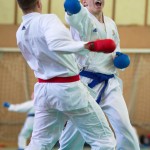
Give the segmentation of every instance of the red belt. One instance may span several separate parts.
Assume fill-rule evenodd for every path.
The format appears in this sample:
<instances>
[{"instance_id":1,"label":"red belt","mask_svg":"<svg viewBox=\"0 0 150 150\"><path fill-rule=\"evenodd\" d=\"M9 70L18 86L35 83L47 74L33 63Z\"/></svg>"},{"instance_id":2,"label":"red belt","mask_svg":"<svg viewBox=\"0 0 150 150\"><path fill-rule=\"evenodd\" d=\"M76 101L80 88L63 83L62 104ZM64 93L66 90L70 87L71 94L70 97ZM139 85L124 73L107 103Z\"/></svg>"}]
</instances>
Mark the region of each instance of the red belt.
<instances>
[{"instance_id":1,"label":"red belt","mask_svg":"<svg viewBox=\"0 0 150 150\"><path fill-rule=\"evenodd\" d=\"M62 83L73 82L81 80L80 79L79 75L74 75L76 76L62 77L56 77L49 79L45 80L38 78L38 82L41 83Z\"/></svg>"}]
</instances>

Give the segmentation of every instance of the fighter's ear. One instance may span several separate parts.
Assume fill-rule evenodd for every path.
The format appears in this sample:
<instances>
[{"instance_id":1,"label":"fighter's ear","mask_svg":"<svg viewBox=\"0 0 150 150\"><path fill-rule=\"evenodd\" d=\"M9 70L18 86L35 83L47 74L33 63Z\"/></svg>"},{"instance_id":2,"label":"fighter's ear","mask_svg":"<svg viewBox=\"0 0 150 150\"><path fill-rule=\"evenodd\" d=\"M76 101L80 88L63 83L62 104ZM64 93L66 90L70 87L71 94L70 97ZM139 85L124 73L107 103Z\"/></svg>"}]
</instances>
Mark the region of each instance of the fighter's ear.
<instances>
[{"instance_id":1,"label":"fighter's ear","mask_svg":"<svg viewBox=\"0 0 150 150\"><path fill-rule=\"evenodd\" d=\"M82 0L82 3L84 7L88 6L87 1L86 0Z\"/></svg>"},{"instance_id":2,"label":"fighter's ear","mask_svg":"<svg viewBox=\"0 0 150 150\"><path fill-rule=\"evenodd\" d=\"M37 0L37 6L40 10L42 6L41 0Z\"/></svg>"}]
</instances>

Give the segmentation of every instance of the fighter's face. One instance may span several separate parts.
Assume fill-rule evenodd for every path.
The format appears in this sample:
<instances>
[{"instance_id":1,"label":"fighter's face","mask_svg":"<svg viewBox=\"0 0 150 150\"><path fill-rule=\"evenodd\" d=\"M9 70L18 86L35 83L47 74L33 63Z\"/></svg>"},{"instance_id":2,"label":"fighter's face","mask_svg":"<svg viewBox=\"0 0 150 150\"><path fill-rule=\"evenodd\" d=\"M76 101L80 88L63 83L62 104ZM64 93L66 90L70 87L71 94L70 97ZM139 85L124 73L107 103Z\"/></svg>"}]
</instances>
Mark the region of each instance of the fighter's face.
<instances>
[{"instance_id":1,"label":"fighter's face","mask_svg":"<svg viewBox=\"0 0 150 150\"><path fill-rule=\"evenodd\" d=\"M88 10L92 13L98 13L103 11L103 7L104 7L105 0L83 0L83 1L87 6Z\"/></svg>"}]
</instances>

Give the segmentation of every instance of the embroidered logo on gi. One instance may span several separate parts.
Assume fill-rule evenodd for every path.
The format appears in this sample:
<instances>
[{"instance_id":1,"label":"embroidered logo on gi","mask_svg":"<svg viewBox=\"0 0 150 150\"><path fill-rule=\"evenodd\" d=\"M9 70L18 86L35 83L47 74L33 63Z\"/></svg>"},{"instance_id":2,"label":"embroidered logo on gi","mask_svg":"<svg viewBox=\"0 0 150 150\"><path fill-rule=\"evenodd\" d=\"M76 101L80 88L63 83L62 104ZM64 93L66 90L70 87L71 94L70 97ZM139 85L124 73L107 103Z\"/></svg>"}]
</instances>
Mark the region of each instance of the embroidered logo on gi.
<instances>
[{"instance_id":1,"label":"embroidered logo on gi","mask_svg":"<svg viewBox=\"0 0 150 150\"><path fill-rule=\"evenodd\" d=\"M96 28L92 30L94 31L92 32L97 32L97 28Z\"/></svg>"},{"instance_id":2,"label":"embroidered logo on gi","mask_svg":"<svg viewBox=\"0 0 150 150\"><path fill-rule=\"evenodd\" d=\"M26 29L24 25L22 28L22 30L25 30Z\"/></svg>"}]
</instances>

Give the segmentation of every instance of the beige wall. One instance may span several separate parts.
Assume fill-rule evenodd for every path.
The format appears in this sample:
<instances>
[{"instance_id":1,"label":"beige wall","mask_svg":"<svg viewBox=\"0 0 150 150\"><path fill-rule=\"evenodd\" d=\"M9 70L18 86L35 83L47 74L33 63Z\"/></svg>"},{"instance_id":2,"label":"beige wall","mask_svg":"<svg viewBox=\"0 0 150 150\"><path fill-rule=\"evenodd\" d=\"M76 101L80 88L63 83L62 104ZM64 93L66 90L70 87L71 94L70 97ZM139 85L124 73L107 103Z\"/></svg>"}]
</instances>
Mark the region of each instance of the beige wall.
<instances>
[{"instance_id":1,"label":"beige wall","mask_svg":"<svg viewBox=\"0 0 150 150\"><path fill-rule=\"evenodd\" d=\"M120 36L121 42L121 47L126 48L150 48L150 0L128 0L130 1L124 0L105 0L105 4L104 13L115 20L117 24ZM16 39L15 34L19 24L20 24L21 20L22 13L18 6L16 5L15 0L9 0L9 4L7 0L0 0L0 34L1 32L0 41L0 47L16 47ZM63 0L42 0L43 4L43 13L46 13L51 12L57 14L59 18L60 17L64 24L65 23L64 16ZM145 5L148 4L148 6Z\"/></svg>"},{"instance_id":2,"label":"beige wall","mask_svg":"<svg viewBox=\"0 0 150 150\"><path fill-rule=\"evenodd\" d=\"M104 14L107 16L111 17L112 19L113 13L113 0L105 0Z\"/></svg>"},{"instance_id":3,"label":"beige wall","mask_svg":"<svg viewBox=\"0 0 150 150\"><path fill-rule=\"evenodd\" d=\"M150 0L148 2L148 25L150 25Z\"/></svg>"},{"instance_id":4,"label":"beige wall","mask_svg":"<svg viewBox=\"0 0 150 150\"><path fill-rule=\"evenodd\" d=\"M105 14L111 17L114 15L114 18L117 24L120 25L144 25L145 21L145 16L147 16L147 25L150 25L150 0L109 0L105 0L105 6L104 10ZM14 20L16 15L17 21L17 23L20 24L22 14L18 8L15 3L17 1L13 0L0 0L0 24L14 24L15 20ZM56 13L61 19L65 24L64 15L63 0L42 0L43 4L43 13L47 13L49 12ZM147 12L145 11L146 9L147 6L148 8ZM148 6L145 5L148 4ZM17 8L17 12L16 10Z\"/></svg>"},{"instance_id":5,"label":"beige wall","mask_svg":"<svg viewBox=\"0 0 150 150\"><path fill-rule=\"evenodd\" d=\"M5 0L0 0L0 24L14 24L14 19L15 13L14 8L15 10L15 1L13 0L9 0L9 2Z\"/></svg>"},{"instance_id":6,"label":"beige wall","mask_svg":"<svg viewBox=\"0 0 150 150\"><path fill-rule=\"evenodd\" d=\"M145 2L147 1L143 0L117 0L116 5L116 11L115 15L116 23L119 25L132 25L130 24L137 25L144 25L145 13Z\"/></svg>"},{"instance_id":7,"label":"beige wall","mask_svg":"<svg viewBox=\"0 0 150 150\"><path fill-rule=\"evenodd\" d=\"M51 12L57 14L60 19L61 17L61 20L65 23L66 23L64 17L65 12L64 9L63 4L64 0L52 0L51 3Z\"/></svg>"}]
</instances>

